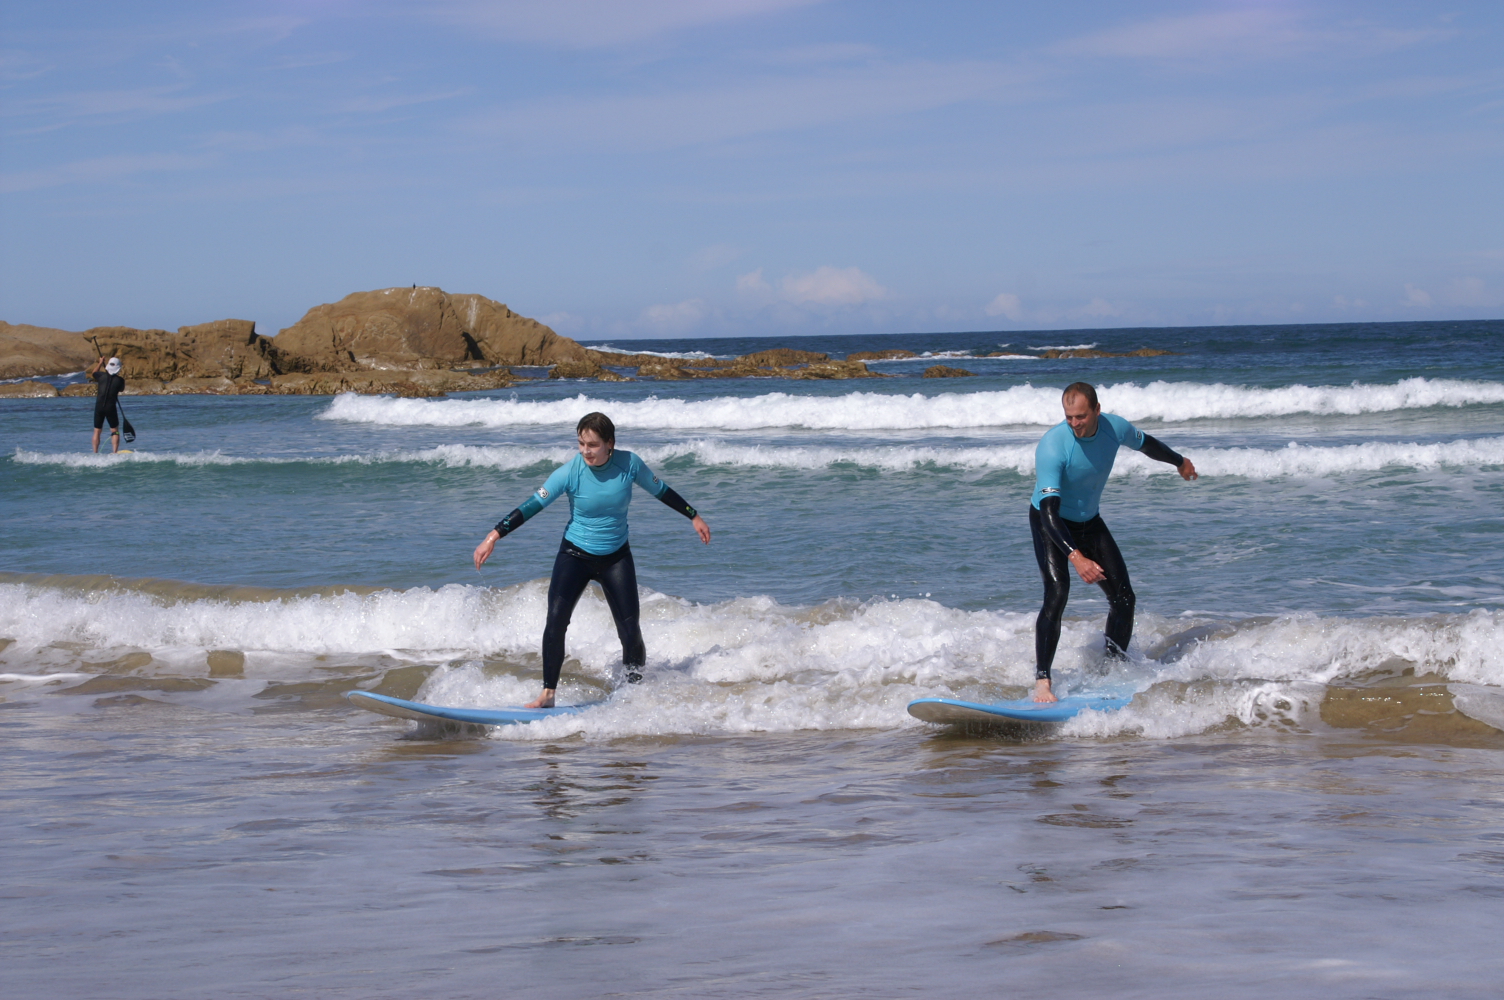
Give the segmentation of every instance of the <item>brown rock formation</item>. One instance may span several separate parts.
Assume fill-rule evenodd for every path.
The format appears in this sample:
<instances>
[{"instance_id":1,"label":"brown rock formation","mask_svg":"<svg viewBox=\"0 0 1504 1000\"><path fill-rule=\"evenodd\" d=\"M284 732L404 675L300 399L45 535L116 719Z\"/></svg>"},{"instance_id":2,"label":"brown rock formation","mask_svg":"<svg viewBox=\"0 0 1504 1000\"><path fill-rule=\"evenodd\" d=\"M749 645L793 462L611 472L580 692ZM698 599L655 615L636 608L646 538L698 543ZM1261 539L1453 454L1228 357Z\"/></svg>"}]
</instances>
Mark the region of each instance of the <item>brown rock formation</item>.
<instances>
[{"instance_id":1,"label":"brown rock formation","mask_svg":"<svg viewBox=\"0 0 1504 1000\"><path fill-rule=\"evenodd\" d=\"M95 360L92 347L77 333L58 329L0 322L0 379L62 374L82 370Z\"/></svg>"},{"instance_id":2,"label":"brown rock formation","mask_svg":"<svg viewBox=\"0 0 1504 1000\"><path fill-rule=\"evenodd\" d=\"M440 396L450 392L461 392L503 388L512 384L512 377L504 370L475 374L445 370L397 370L320 373L297 373L275 376L264 390L272 394L329 395L351 392L366 394L391 394L420 397Z\"/></svg>"},{"instance_id":3,"label":"brown rock formation","mask_svg":"<svg viewBox=\"0 0 1504 1000\"><path fill-rule=\"evenodd\" d=\"M503 304L475 294L451 295L436 287L394 288L350 294L338 302L314 307L297 323L276 335L276 349L301 371L351 371L363 369L417 369L483 363L493 365L547 365L562 361L586 361L585 348L534 320L516 314Z\"/></svg>"},{"instance_id":4,"label":"brown rock formation","mask_svg":"<svg viewBox=\"0 0 1504 1000\"><path fill-rule=\"evenodd\" d=\"M584 361L563 361L554 365L548 377L550 379L580 379L593 378L599 381L632 381L629 377L607 370L593 360Z\"/></svg>"},{"instance_id":5,"label":"brown rock formation","mask_svg":"<svg viewBox=\"0 0 1504 1000\"><path fill-rule=\"evenodd\" d=\"M15 398L32 398L55 397L59 395L58 390L49 383L38 381L28 381L0 384L0 397Z\"/></svg>"},{"instance_id":6,"label":"brown rock formation","mask_svg":"<svg viewBox=\"0 0 1504 1000\"><path fill-rule=\"evenodd\" d=\"M914 352L902 349L890 349L878 351L863 351L847 354L846 361L864 361L906 359L913 358L917 356Z\"/></svg>"},{"instance_id":7,"label":"brown rock formation","mask_svg":"<svg viewBox=\"0 0 1504 1000\"><path fill-rule=\"evenodd\" d=\"M1141 348L1130 352L1108 352L1091 349L1071 349L1067 350L1051 349L1040 353L1038 357L1049 359L1072 358L1106 358L1129 357L1150 357L1168 355L1174 353L1167 350L1147 348Z\"/></svg>"},{"instance_id":8,"label":"brown rock formation","mask_svg":"<svg viewBox=\"0 0 1504 1000\"><path fill-rule=\"evenodd\" d=\"M589 359L603 365L636 368L670 366L678 368L699 368L724 366L730 363L730 359L710 358L687 359L669 358L651 354L625 354L614 352L602 352L587 348L586 353Z\"/></svg>"},{"instance_id":9,"label":"brown rock formation","mask_svg":"<svg viewBox=\"0 0 1504 1000\"><path fill-rule=\"evenodd\" d=\"M122 375L128 380L150 380L267 378L280 370L276 353L269 340L255 333L253 321L229 319L180 328L176 334L163 330L142 330L125 327L94 327L81 335L91 344L96 340L105 356L119 356L123 362Z\"/></svg>"},{"instance_id":10,"label":"brown rock formation","mask_svg":"<svg viewBox=\"0 0 1504 1000\"><path fill-rule=\"evenodd\" d=\"M925 370L922 377L927 378L946 378L975 376L973 372L963 369L940 365L936 365Z\"/></svg>"},{"instance_id":11,"label":"brown rock formation","mask_svg":"<svg viewBox=\"0 0 1504 1000\"><path fill-rule=\"evenodd\" d=\"M660 359L657 365L639 367L638 376L666 380L721 378L783 378L800 380L819 379L883 378L891 376L871 371L861 362L827 360L790 366L755 365L747 362L755 358L759 359L774 352L762 352L721 363L723 367L707 368L680 366Z\"/></svg>"},{"instance_id":12,"label":"brown rock formation","mask_svg":"<svg viewBox=\"0 0 1504 1000\"><path fill-rule=\"evenodd\" d=\"M821 362L829 361L828 354L784 348L775 348L739 357L736 361L748 366L759 367L781 367L804 363Z\"/></svg>"}]
</instances>

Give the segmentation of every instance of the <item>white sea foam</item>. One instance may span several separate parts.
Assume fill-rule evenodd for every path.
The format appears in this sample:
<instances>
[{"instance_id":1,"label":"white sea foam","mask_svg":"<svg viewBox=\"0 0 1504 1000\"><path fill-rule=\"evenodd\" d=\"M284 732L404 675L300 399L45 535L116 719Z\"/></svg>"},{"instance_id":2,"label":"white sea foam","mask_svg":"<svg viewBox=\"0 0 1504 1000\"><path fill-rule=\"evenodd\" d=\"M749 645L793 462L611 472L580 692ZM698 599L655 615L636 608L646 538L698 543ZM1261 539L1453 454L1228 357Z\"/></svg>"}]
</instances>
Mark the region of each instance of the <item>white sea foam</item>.
<instances>
[{"instance_id":1,"label":"white sea foam","mask_svg":"<svg viewBox=\"0 0 1504 1000\"><path fill-rule=\"evenodd\" d=\"M995 391L892 394L857 390L837 397L772 392L753 396L726 396L696 400L654 397L641 400L610 400L584 395L549 401L492 398L464 400L401 399L350 394L337 396L318 418L393 426L507 427L557 425L572 426L584 411L607 410L621 428L695 431L786 427L863 430L1048 426L1060 422L1060 388L1025 385ZM1193 383L1123 383L1098 389L1103 408L1135 421L1181 422L1202 419L1258 418L1298 414L1347 415L1400 410L1504 403L1504 382L1411 379L1385 385L1254 387Z\"/></svg>"},{"instance_id":2,"label":"white sea foam","mask_svg":"<svg viewBox=\"0 0 1504 1000\"><path fill-rule=\"evenodd\" d=\"M676 443L633 449L651 465L686 459L705 467L779 468L813 470L845 466L898 472L927 468L1012 471L1025 476L1034 474L1034 444L985 447L949 447L942 445L860 447L749 445L714 439L694 439ZM1192 456L1201 475L1232 476L1263 480L1297 476L1329 476L1391 468L1418 469L1450 468L1485 469L1504 465L1504 436L1433 443L1368 442L1331 446L1304 446L1293 442L1282 448L1196 448ZM327 465L403 463L432 464L450 468L524 469L565 463L575 452L570 448L446 444L434 448L315 458L260 458L223 455L219 452L175 453L140 453L116 456L69 453L41 453L18 449L12 459L19 464L57 465L82 469L106 469L130 463L171 463L189 467L258 464L294 464ZM1114 476L1174 475L1174 469L1125 450L1114 467Z\"/></svg>"},{"instance_id":3,"label":"white sea foam","mask_svg":"<svg viewBox=\"0 0 1504 1000\"><path fill-rule=\"evenodd\" d=\"M702 351L673 352L639 349L629 350L605 344L592 346L586 345L586 349L609 353L652 356L670 359L695 360L733 357L725 355L716 355Z\"/></svg>"},{"instance_id":4,"label":"white sea foam","mask_svg":"<svg viewBox=\"0 0 1504 1000\"><path fill-rule=\"evenodd\" d=\"M980 447L913 446L839 447L744 445L712 440L695 440L677 444L642 448L639 453L650 463L659 464L672 459L689 458L701 465L818 469L842 465L900 472L926 467L1012 471L1026 476L1034 473L1035 445ZM1270 479L1294 476L1329 475L1393 468L1428 469L1443 467L1471 468L1504 466L1504 436L1427 444L1374 442L1334 446L1301 446L1293 443L1277 450L1197 448L1193 457L1202 475ZM1175 475L1173 468L1133 452L1122 451L1113 475ZM448 445L435 460L479 465L488 464L487 449ZM502 464L512 460L508 454L497 456Z\"/></svg>"},{"instance_id":5,"label":"white sea foam","mask_svg":"<svg viewBox=\"0 0 1504 1000\"><path fill-rule=\"evenodd\" d=\"M1044 345L1040 346L1028 345L1030 350L1042 351L1047 350L1089 350L1097 347L1097 342L1071 345Z\"/></svg>"},{"instance_id":6,"label":"white sea foam","mask_svg":"<svg viewBox=\"0 0 1504 1000\"><path fill-rule=\"evenodd\" d=\"M947 359L956 359L978 363L1023 360L1035 361L1046 360L1035 355L1023 354L1004 354L997 356L977 355L969 351L944 351L940 352L925 352L910 358L871 359L864 362L867 366Z\"/></svg>"},{"instance_id":7,"label":"white sea foam","mask_svg":"<svg viewBox=\"0 0 1504 1000\"><path fill-rule=\"evenodd\" d=\"M225 466L251 464L283 464L304 461L300 459L266 458L225 455L218 450L187 453L133 451L122 454L66 452L59 453L30 451L18 447L11 459L18 464L33 465L51 465L82 469L106 469L135 464L171 464L185 466Z\"/></svg>"},{"instance_id":8,"label":"white sea foam","mask_svg":"<svg viewBox=\"0 0 1504 1000\"><path fill-rule=\"evenodd\" d=\"M497 731L505 738L552 738L571 731L603 736L658 733L780 731L917 725L904 708L915 697L938 694L984 701L1021 694L1032 678L1034 608L968 612L924 600L833 601L814 607L790 607L761 596L701 605L645 591L642 622L650 657L647 683L620 690L608 705L583 715ZM379 654L397 662L438 665L418 699L470 707L514 703L536 692L536 653L546 604L546 580L495 590L463 585L243 603L219 600L167 600L128 590L77 592L23 584L0 584L0 634L16 640L0 654L0 681L50 685L61 674L93 673L108 661L112 672L205 674L205 652L230 648L245 653L245 683L318 679L334 664ZM1309 724L1323 686L1401 662L1465 686L1474 703L1497 709L1504 692L1504 610L1461 615L1354 619L1295 617L1231 628L1231 634L1207 639L1170 665L1134 658L1110 678L1140 690L1134 705L1116 714L1083 716L1067 727L1077 735L1128 732L1164 739L1235 721L1248 725ZM591 696L620 672L620 649L603 599L588 591L571 624L563 697L567 701ZM1056 672L1063 691L1089 684L1100 645L1100 621L1067 621ZM1135 653L1188 624L1141 614ZM518 664L510 673L481 668L481 657ZM126 670L123 656L149 652L152 662Z\"/></svg>"},{"instance_id":9,"label":"white sea foam","mask_svg":"<svg viewBox=\"0 0 1504 1000\"><path fill-rule=\"evenodd\" d=\"M15 463L26 465L51 465L88 470L108 469L137 464L170 464L189 467L256 465L331 465L401 463L433 463L451 467L524 468L541 463L561 464L575 452L570 448L534 448L514 446L477 447L461 445L443 445L428 449L312 457L274 457L225 455L220 450L193 452L136 452L114 455L71 452L54 453L29 451L18 447L12 458Z\"/></svg>"}]
</instances>

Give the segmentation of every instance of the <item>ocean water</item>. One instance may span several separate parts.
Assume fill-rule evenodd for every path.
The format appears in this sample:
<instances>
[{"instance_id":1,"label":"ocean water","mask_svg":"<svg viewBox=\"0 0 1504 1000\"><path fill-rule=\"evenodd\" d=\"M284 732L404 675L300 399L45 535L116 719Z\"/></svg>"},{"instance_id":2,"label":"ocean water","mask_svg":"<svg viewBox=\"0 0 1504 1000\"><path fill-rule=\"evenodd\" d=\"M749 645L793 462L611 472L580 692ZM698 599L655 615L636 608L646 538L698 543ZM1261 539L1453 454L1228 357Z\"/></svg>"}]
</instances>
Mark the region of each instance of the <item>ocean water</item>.
<instances>
[{"instance_id":1,"label":"ocean water","mask_svg":"<svg viewBox=\"0 0 1504 1000\"><path fill-rule=\"evenodd\" d=\"M1504 967L1494 946L1504 864L1504 321L597 343L593 346L701 358L789 345L833 354L901 346L925 357L872 364L889 378L854 381L535 382L468 397L126 397L139 437L128 456L88 455L90 399L0 400L0 700L6 933L0 936L0 988L9 996L803 996L1267 996L1495 996ZM1064 690L1130 686L1132 705L1043 730L948 731L917 722L904 709L914 697L1019 698L1029 685L1040 584L1026 524L1036 441L1060 416L1059 389L1077 378L1098 384L1103 404L1195 460L1199 482L1125 451L1102 503L1139 593L1137 630L1127 663L1101 662L1101 592L1076 583L1055 672ZM620 652L600 592L588 591L571 627L561 700L611 699L590 713L483 733L434 731L352 709L342 695L355 688L462 706L513 704L536 694L547 575L568 511L557 503L507 539L481 574L469 554L484 533L572 453L573 422L594 409L710 522L712 545L644 493L631 508L649 663L645 684L619 690ZM1043 348L1171 349L1151 358L1040 359ZM973 379L918 379L936 362L975 371Z\"/></svg>"}]
</instances>

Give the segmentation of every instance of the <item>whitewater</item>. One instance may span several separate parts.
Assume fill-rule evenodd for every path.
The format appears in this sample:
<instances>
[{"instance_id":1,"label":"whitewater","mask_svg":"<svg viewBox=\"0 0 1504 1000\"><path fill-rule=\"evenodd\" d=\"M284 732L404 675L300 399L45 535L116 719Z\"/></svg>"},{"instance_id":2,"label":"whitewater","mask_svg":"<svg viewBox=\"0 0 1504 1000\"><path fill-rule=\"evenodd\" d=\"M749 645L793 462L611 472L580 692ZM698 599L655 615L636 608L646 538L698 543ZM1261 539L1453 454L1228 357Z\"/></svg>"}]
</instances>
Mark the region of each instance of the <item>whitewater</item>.
<instances>
[{"instance_id":1,"label":"whitewater","mask_svg":"<svg viewBox=\"0 0 1504 1000\"><path fill-rule=\"evenodd\" d=\"M1059 388L1026 384L999 391L891 394L866 391L847 392L833 398L772 391L752 396L727 396L705 399L659 398L610 402L581 393L571 398L543 402L520 399L434 400L338 396L320 419L398 426L506 427L572 424L579 414L610 406L620 424L643 430L756 429L760 428L859 429L978 428L1022 425L1047 426L1057 423ZM1412 378L1385 385L1311 386L1299 384L1275 388L1167 382L1107 384L1098 389L1103 408L1135 421L1171 422L1309 414L1352 415L1387 411L1504 403L1504 384L1469 380Z\"/></svg>"}]
</instances>

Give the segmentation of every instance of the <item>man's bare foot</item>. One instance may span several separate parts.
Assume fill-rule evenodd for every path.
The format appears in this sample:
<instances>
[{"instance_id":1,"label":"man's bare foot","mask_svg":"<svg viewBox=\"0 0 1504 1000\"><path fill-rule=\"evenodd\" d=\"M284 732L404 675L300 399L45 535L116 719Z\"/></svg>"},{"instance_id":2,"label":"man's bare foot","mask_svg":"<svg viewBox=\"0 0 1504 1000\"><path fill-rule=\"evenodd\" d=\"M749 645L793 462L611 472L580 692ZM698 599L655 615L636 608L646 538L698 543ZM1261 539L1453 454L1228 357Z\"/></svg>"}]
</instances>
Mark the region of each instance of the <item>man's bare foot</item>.
<instances>
[{"instance_id":1,"label":"man's bare foot","mask_svg":"<svg viewBox=\"0 0 1504 1000\"><path fill-rule=\"evenodd\" d=\"M1038 679L1035 685L1032 700L1037 703L1052 703L1058 701L1057 697L1053 693L1050 679Z\"/></svg>"},{"instance_id":2,"label":"man's bare foot","mask_svg":"<svg viewBox=\"0 0 1504 1000\"><path fill-rule=\"evenodd\" d=\"M544 689L539 698L534 701L521 707L531 709L551 708L555 707L555 689Z\"/></svg>"}]
</instances>

